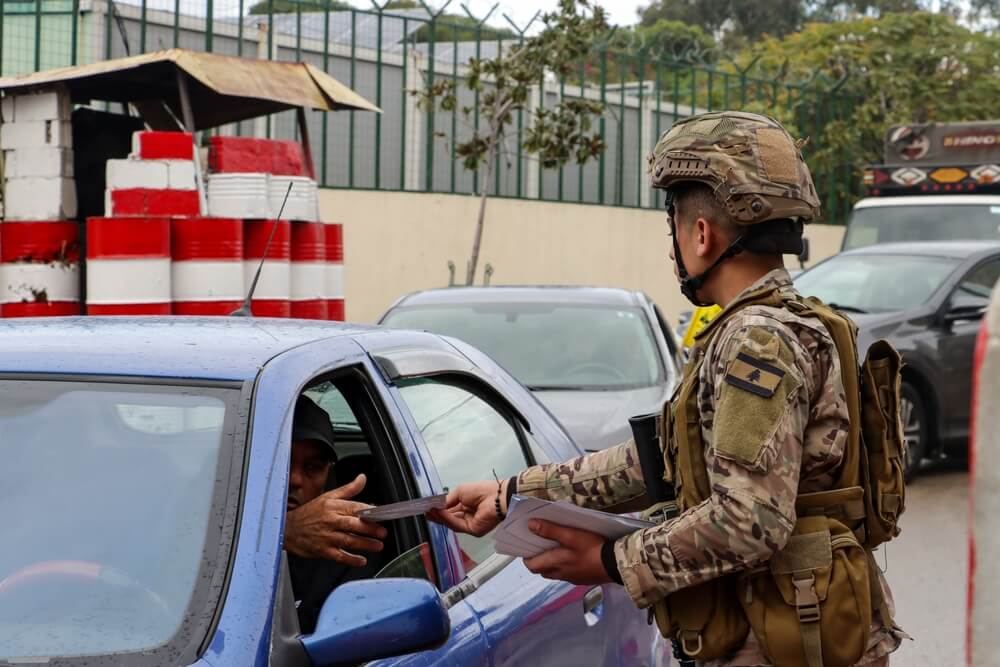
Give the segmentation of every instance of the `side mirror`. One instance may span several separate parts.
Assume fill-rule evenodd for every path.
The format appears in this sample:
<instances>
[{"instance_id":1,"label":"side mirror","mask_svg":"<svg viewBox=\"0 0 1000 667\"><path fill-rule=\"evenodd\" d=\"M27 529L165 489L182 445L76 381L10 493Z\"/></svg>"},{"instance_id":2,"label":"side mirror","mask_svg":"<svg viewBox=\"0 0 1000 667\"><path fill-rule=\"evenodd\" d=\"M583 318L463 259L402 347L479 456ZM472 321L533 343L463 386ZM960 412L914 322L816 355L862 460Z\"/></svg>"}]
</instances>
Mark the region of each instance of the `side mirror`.
<instances>
[{"instance_id":1,"label":"side mirror","mask_svg":"<svg viewBox=\"0 0 1000 667\"><path fill-rule=\"evenodd\" d=\"M810 255L810 243L808 238L802 238L802 251L797 257L800 264L800 268L805 268L804 264L809 261Z\"/></svg>"},{"instance_id":2,"label":"side mirror","mask_svg":"<svg viewBox=\"0 0 1000 667\"><path fill-rule=\"evenodd\" d=\"M986 305L962 305L955 306L950 309L944 314L943 319L945 323L952 323L960 321L973 321L982 319L986 311Z\"/></svg>"},{"instance_id":3,"label":"side mirror","mask_svg":"<svg viewBox=\"0 0 1000 667\"><path fill-rule=\"evenodd\" d=\"M301 637L300 641L313 664L320 667L344 663L354 664L434 648L445 642L450 634L450 619L438 592L429 582L416 579L371 579L345 583L337 587L324 602L314 634Z\"/></svg>"}]
</instances>

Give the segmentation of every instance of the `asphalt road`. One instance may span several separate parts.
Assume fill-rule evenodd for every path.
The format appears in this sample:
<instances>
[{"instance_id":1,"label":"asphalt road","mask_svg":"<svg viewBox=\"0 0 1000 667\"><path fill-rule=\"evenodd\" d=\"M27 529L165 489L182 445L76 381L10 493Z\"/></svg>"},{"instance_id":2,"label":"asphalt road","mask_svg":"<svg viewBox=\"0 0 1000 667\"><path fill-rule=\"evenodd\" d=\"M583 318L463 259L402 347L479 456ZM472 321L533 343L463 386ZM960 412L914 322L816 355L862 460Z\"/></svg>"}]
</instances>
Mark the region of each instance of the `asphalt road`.
<instances>
[{"instance_id":1,"label":"asphalt road","mask_svg":"<svg viewBox=\"0 0 1000 667\"><path fill-rule=\"evenodd\" d=\"M960 466L949 469L926 471L907 488L906 510L901 521L902 533L887 546L885 557L888 563L886 575L895 598L897 621L914 640L905 642L891 657L891 667L935 667L964 665L964 654L968 543L967 473ZM881 554L876 554L879 562L883 562Z\"/></svg>"}]
</instances>

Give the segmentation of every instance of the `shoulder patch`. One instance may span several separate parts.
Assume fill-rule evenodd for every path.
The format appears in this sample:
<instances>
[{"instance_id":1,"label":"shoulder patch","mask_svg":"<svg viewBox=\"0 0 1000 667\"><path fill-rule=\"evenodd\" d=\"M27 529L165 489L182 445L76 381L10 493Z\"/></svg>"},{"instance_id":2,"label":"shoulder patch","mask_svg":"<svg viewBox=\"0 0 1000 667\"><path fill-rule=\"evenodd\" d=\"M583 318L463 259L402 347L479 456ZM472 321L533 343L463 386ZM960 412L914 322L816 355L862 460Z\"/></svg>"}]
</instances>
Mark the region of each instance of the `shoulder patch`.
<instances>
[{"instance_id":1,"label":"shoulder patch","mask_svg":"<svg viewBox=\"0 0 1000 667\"><path fill-rule=\"evenodd\" d=\"M733 386L765 398L770 398L774 396L776 390L785 374L785 370L756 357L742 350L728 366L725 376L725 382Z\"/></svg>"}]
</instances>

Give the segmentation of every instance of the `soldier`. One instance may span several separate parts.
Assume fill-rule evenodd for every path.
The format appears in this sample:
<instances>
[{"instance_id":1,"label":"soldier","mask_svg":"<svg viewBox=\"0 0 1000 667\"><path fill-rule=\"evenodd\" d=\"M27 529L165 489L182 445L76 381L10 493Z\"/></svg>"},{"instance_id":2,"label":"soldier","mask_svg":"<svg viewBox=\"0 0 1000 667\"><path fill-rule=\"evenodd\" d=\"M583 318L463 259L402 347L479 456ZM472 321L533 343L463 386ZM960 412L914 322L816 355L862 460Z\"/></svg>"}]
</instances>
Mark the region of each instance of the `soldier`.
<instances>
[{"instance_id":1,"label":"soldier","mask_svg":"<svg viewBox=\"0 0 1000 667\"><path fill-rule=\"evenodd\" d=\"M614 541L583 531L534 520L531 530L562 545L524 562L533 573L577 584L622 583L639 608L647 608L688 664L720 666L802 665L811 666L885 665L904 635L893 623L891 598L871 554L875 531L866 532L866 498L894 495L869 493L870 482L861 473L858 375L844 374L841 366L858 368L853 328L844 317L795 293L781 255L801 252L803 225L819 217L819 200L798 143L771 117L724 111L687 118L663 134L649 159L652 186L665 190L675 272L683 294L697 307L717 303L725 310L698 335L681 386L663 412L660 435L666 480L673 488L680 513L676 518ZM563 463L534 466L508 480L465 483L449 493L447 507L430 517L454 530L482 536L500 523L513 493L615 512L635 511L651 504L634 439L621 445ZM889 533L903 503L900 489ZM850 332L837 340L831 331Z\"/></svg>"}]
</instances>

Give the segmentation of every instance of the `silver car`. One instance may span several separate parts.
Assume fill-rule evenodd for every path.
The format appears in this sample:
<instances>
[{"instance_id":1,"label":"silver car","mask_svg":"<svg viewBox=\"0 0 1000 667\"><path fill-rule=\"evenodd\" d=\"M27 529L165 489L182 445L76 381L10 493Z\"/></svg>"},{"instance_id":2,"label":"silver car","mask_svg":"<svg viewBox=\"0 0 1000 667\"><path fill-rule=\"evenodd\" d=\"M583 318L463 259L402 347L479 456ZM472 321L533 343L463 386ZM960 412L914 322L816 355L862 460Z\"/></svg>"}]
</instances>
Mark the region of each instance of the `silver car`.
<instances>
[{"instance_id":1,"label":"silver car","mask_svg":"<svg viewBox=\"0 0 1000 667\"><path fill-rule=\"evenodd\" d=\"M458 338L489 354L532 391L559 420L580 447L592 452L615 445L631 437L628 417L659 411L672 393L683 357L678 339L654 303L644 293L615 288L538 286L534 287L455 287L417 292L399 299L380 319L379 323L392 328L421 329Z\"/></svg>"}]
</instances>

